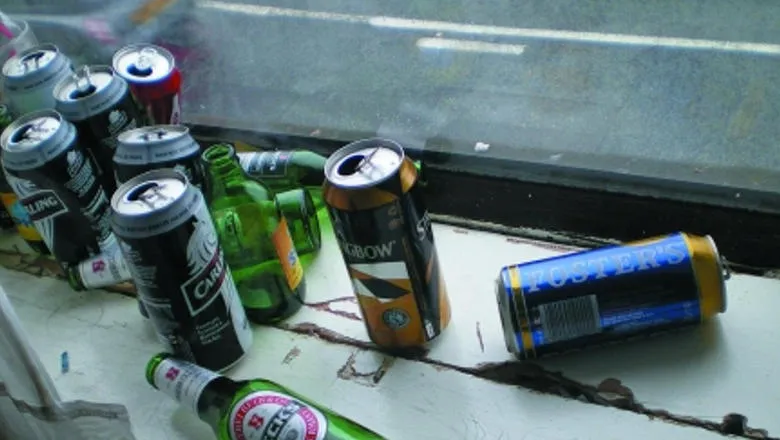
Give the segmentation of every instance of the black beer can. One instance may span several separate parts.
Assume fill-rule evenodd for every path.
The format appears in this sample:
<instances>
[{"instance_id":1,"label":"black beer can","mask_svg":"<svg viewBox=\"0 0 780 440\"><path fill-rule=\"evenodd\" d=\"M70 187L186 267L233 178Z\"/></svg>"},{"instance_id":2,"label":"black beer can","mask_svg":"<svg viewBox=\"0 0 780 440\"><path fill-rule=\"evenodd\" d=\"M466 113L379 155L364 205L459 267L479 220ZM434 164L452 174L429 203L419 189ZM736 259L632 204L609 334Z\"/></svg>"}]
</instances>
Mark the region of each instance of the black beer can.
<instances>
[{"instance_id":1,"label":"black beer can","mask_svg":"<svg viewBox=\"0 0 780 440\"><path fill-rule=\"evenodd\" d=\"M129 90L127 83L108 66L83 66L72 75L65 78L57 84L53 92L56 102L56 109L68 120L75 124L81 141L90 147L100 169L101 179L110 196L116 190L116 183L112 170L113 164L112 159L117 143L117 138L120 133L138 127L141 121L138 107Z\"/></svg>"},{"instance_id":2,"label":"black beer can","mask_svg":"<svg viewBox=\"0 0 780 440\"><path fill-rule=\"evenodd\" d=\"M204 167L200 159L200 147L190 134L187 127L179 125L155 125L126 131L119 136L116 152L113 159L117 185L120 185L126 181L149 170L163 168L172 168L181 171L195 187L202 191L204 190L205 172Z\"/></svg>"},{"instance_id":3,"label":"black beer can","mask_svg":"<svg viewBox=\"0 0 780 440\"><path fill-rule=\"evenodd\" d=\"M0 137L3 167L7 181L19 200L50 250L61 264L70 266L117 244L109 223L110 208L109 199L100 183L93 160L83 145L77 140L75 127L54 110L44 110L27 114L10 124Z\"/></svg>"},{"instance_id":4,"label":"black beer can","mask_svg":"<svg viewBox=\"0 0 780 440\"><path fill-rule=\"evenodd\" d=\"M157 333L167 350L211 370L222 371L236 364L249 350L253 337L243 308L202 193L187 181L183 173L170 169L158 169L141 174L120 185L112 198L112 226L142 302Z\"/></svg>"}]
</instances>

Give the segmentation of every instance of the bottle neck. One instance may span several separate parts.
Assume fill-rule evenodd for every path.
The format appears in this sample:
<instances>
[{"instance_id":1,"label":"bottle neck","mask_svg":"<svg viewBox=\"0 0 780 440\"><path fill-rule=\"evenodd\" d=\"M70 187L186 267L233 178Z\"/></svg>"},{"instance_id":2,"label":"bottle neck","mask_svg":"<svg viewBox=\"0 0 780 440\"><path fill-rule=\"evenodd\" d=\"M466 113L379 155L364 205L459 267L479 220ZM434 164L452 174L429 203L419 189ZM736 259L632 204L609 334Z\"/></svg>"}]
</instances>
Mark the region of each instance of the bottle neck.
<instances>
[{"instance_id":1,"label":"bottle neck","mask_svg":"<svg viewBox=\"0 0 780 440\"><path fill-rule=\"evenodd\" d=\"M202 158L208 172L210 179L209 191L213 198L214 196L225 195L228 184L244 181L245 177L239 163L234 148L228 144L218 144L210 147L203 153Z\"/></svg>"},{"instance_id":2,"label":"bottle neck","mask_svg":"<svg viewBox=\"0 0 780 440\"><path fill-rule=\"evenodd\" d=\"M238 389L238 384L230 379L207 369L185 361L168 357L159 356L151 362L147 370L147 379L153 386L181 404L216 429L222 415L229 410L230 403Z\"/></svg>"}]
</instances>

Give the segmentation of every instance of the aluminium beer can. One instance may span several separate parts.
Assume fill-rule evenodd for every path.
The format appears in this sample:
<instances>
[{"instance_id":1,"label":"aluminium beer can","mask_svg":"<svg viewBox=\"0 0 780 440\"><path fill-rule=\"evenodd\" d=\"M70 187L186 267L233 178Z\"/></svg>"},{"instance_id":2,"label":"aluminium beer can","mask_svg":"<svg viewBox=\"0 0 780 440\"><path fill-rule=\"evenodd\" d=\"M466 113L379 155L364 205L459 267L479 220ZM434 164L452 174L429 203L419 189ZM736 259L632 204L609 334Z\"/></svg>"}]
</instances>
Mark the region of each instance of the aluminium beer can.
<instances>
[{"instance_id":1,"label":"aluminium beer can","mask_svg":"<svg viewBox=\"0 0 780 440\"><path fill-rule=\"evenodd\" d=\"M698 236L680 232L675 234L524 263L505 266L500 271L496 286L496 293L507 349L521 359L532 359L596 345L601 345L697 324L726 310L725 281L730 276L711 236Z\"/></svg>"},{"instance_id":2,"label":"aluminium beer can","mask_svg":"<svg viewBox=\"0 0 780 440\"><path fill-rule=\"evenodd\" d=\"M2 149L2 163L7 182L16 195L49 249L58 261L65 266L74 265L117 244L110 229L109 218L110 210L109 199L98 178L96 166L84 145L77 137L75 127L54 110L43 110L24 115L7 127L0 137Z\"/></svg>"},{"instance_id":3,"label":"aluminium beer can","mask_svg":"<svg viewBox=\"0 0 780 440\"><path fill-rule=\"evenodd\" d=\"M79 137L90 150L100 168L101 181L110 195L116 190L112 159L115 151L119 134L142 124L137 106L129 91L127 83L108 66L82 66L72 75L68 76L58 83L53 92L56 102L56 110L76 126Z\"/></svg>"},{"instance_id":4,"label":"aluminium beer can","mask_svg":"<svg viewBox=\"0 0 780 440\"><path fill-rule=\"evenodd\" d=\"M222 371L236 364L248 351L252 343L253 336L229 268L226 263L215 229L202 193L187 181L183 173L170 169L159 169L146 172L129 180L120 186L112 197L112 226L144 307L160 339L168 351L211 370Z\"/></svg>"},{"instance_id":5,"label":"aluminium beer can","mask_svg":"<svg viewBox=\"0 0 780 440\"><path fill-rule=\"evenodd\" d=\"M190 134L189 129L181 125L155 125L129 130L119 135L117 148L113 158L116 181L120 185L131 178L150 170L161 168L174 168L184 173L190 182L201 191L205 190L203 185L206 180L205 169L200 157L200 147Z\"/></svg>"},{"instance_id":6,"label":"aluminium beer can","mask_svg":"<svg viewBox=\"0 0 780 440\"><path fill-rule=\"evenodd\" d=\"M449 299L439 266L430 219L418 182L417 169L398 143L385 139L366 139L349 144L333 153L326 162L323 194L341 252L347 267L369 336L375 344L388 348L405 348L423 345L437 336L447 327L451 315Z\"/></svg>"},{"instance_id":7,"label":"aluminium beer can","mask_svg":"<svg viewBox=\"0 0 780 440\"><path fill-rule=\"evenodd\" d=\"M115 53L112 64L115 71L127 81L133 94L138 102L143 108L150 124L181 124L181 92L182 76L180 71L176 66L174 56L165 48L150 44L132 44L122 48Z\"/></svg>"},{"instance_id":8,"label":"aluminium beer can","mask_svg":"<svg viewBox=\"0 0 780 440\"><path fill-rule=\"evenodd\" d=\"M3 98L8 104L13 114L18 117L30 112L55 108L55 102L53 91L56 85L63 79L73 73L72 61L60 51L55 45L46 43L29 48L6 60L2 67L3 83L4 83Z\"/></svg>"}]
</instances>

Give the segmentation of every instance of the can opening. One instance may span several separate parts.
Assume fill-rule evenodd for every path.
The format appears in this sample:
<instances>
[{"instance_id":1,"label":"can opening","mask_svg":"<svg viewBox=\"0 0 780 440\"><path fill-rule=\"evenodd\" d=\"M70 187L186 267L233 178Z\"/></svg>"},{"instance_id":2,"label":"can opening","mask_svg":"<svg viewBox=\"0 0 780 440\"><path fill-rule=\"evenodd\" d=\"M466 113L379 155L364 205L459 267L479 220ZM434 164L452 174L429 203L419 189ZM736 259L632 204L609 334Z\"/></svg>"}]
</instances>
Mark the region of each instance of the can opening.
<instances>
[{"instance_id":1,"label":"can opening","mask_svg":"<svg viewBox=\"0 0 780 440\"><path fill-rule=\"evenodd\" d=\"M43 121L37 123L33 122L24 125L13 133L10 140L12 144L17 144L40 141L45 139L49 130L47 130L42 127Z\"/></svg>"},{"instance_id":2,"label":"can opening","mask_svg":"<svg viewBox=\"0 0 780 440\"><path fill-rule=\"evenodd\" d=\"M24 68L25 72L29 72L37 70L40 66L41 59L45 56L45 52L35 52L26 55L22 58L21 62Z\"/></svg>"},{"instance_id":3,"label":"can opening","mask_svg":"<svg viewBox=\"0 0 780 440\"><path fill-rule=\"evenodd\" d=\"M134 76L141 77L146 77L150 76L153 72L152 67L148 65L144 66L145 65L133 64L128 66L127 70L129 74Z\"/></svg>"},{"instance_id":4,"label":"can opening","mask_svg":"<svg viewBox=\"0 0 780 440\"><path fill-rule=\"evenodd\" d=\"M366 156L359 154L350 157L343 161L338 167L337 172L341 175L348 176L353 175L361 170L362 165L364 160Z\"/></svg>"},{"instance_id":5,"label":"can opening","mask_svg":"<svg viewBox=\"0 0 780 440\"><path fill-rule=\"evenodd\" d=\"M70 99L75 100L87 97L95 93L96 87L92 84L90 84L83 89L76 89L70 92L69 97Z\"/></svg>"},{"instance_id":6,"label":"can opening","mask_svg":"<svg viewBox=\"0 0 780 440\"><path fill-rule=\"evenodd\" d=\"M144 197L148 191L154 188L158 188L159 186L157 182L146 182L136 187L129 191L126 197L128 201L137 201L147 199Z\"/></svg>"}]
</instances>

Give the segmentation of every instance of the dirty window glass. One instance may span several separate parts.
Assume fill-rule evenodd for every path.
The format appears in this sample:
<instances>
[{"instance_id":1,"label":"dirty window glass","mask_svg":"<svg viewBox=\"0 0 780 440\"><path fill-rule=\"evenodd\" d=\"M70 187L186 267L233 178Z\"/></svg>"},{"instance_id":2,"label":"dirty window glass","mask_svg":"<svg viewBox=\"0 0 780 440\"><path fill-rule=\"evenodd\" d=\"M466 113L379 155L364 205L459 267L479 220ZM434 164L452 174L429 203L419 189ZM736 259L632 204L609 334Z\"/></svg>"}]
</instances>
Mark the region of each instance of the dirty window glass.
<instances>
[{"instance_id":1,"label":"dirty window glass","mask_svg":"<svg viewBox=\"0 0 780 440\"><path fill-rule=\"evenodd\" d=\"M779 187L775 172L780 166L780 154L775 153L780 130L780 26L780 3L749 1L637 1L557 0L529 1L339 0L327 2L300 0L61 0L57 2L6 0L0 7L4 12L28 20L41 41L53 41L77 60L107 63L113 50L126 43L145 41L162 44L176 53L185 76L184 119L249 129L346 139L377 134L396 138L413 147L511 160L520 159L622 173L757 188Z\"/></svg>"}]
</instances>

